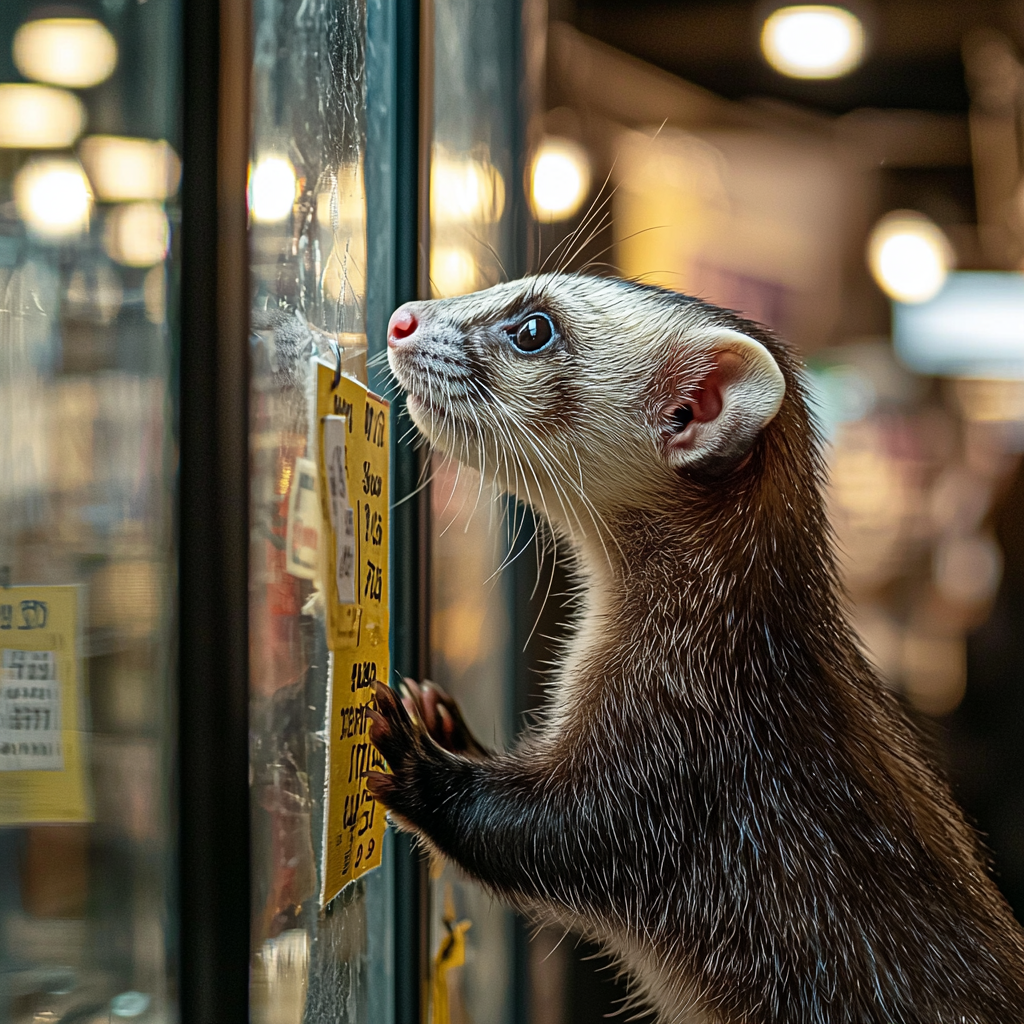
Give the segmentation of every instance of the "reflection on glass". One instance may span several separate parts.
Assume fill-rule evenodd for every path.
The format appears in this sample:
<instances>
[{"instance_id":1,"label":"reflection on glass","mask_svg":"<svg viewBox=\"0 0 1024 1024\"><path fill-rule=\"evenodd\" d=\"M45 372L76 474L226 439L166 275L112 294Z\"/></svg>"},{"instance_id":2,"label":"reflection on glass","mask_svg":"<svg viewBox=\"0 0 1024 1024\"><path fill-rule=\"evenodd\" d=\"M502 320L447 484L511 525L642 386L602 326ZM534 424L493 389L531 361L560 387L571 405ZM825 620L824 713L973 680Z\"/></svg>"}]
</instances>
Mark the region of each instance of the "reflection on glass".
<instances>
[{"instance_id":1,"label":"reflection on glass","mask_svg":"<svg viewBox=\"0 0 1024 1024\"><path fill-rule=\"evenodd\" d=\"M453 296L467 293L476 290L479 281L478 268L472 253L465 247L432 245L430 257L430 275L433 286L438 295Z\"/></svg>"},{"instance_id":2,"label":"reflection on glass","mask_svg":"<svg viewBox=\"0 0 1024 1024\"><path fill-rule=\"evenodd\" d=\"M250 178L250 209L253 221L270 224L283 221L291 214L296 195L296 177L294 168L288 158L277 156L269 156L258 159L252 170Z\"/></svg>"},{"instance_id":3,"label":"reflection on glass","mask_svg":"<svg viewBox=\"0 0 1024 1024\"><path fill-rule=\"evenodd\" d=\"M79 155L100 200L114 202L141 200L163 201L176 193L181 173L180 162L173 148L165 141L113 136L93 135L83 139L79 148Z\"/></svg>"},{"instance_id":4,"label":"reflection on glass","mask_svg":"<svg viewBox=\"0 0 1024 1024\"><path fill-rule=\"evenodd\" d=\"M71 146L84 128L86 119L85 107L73 93L47 86L24 84L0 84L0 148L21 149L61 149Z\"/></svg>"},{"instance_id":5,"label":"reflection on glass","mask_svg":"<svg viewBox=\"0 0 1024 1024\"><path fill-rule=\"evenodd\" d=\"M108 79L117 65L118 49L114 37L102 23L92 18L70 17L54 17L28 21L15 32L13 43L13 57L19 71L27 78L73 88L90 88Z\"/></svg>"},{"instance_id":6,"label":"reflection on glass","mask_svg":"<svg viewBox=\"0 0 1024 1024\"><path fill-rule=\"evenodd\" d=\"M56 240L79 234L88 229L92 200L91 187L79 163L71 158L33 160L23 166L14 178L14 193L17 212L28 229L40 238Z\"/></svg>"},{"instance_id":7,"label":"reflection on glass","mask_svg":"<svg viewBox=\"0 0 1024 1024\"><path fill-rule=\"evenodd\" d=\"M307 535L288 519L302 510L302 496L295 493L316 457L319 425L309 399L314 357L367 381L364 40L366 11L362 0L312 0L299 6L282 0L258 0L254 5L253 137L248 194L254 301L251 324L251 400L250 695L252 808L251 1003L253 1021L267 1024L388 1023L380 1003L392 984L383 950L390 944L389 862L349 884L327 907L321 906L330 660L327 643L325 602L312 553L298 564L287 542Z\"/></svg>"},{"instance_id":8,"label":"reflection on glass","mask_svg":"<svg viewBox=\"0 0 1024 1024\"><path fill-rule=\"evenodd\" d=\"M514 162L519 71L506 42L518 32L519 5L505 2L479 4L469 0L438 0L434 4L434 88L430 215L430 279L434 296L451 296L483 288L502 280L516 264L513 219L522 170ZM512 739L514 708L509 605L511 575L496 572L504 557L503 506L496 503L488 481L435 457L432 466L431 666L434 679L460 702L468 723L481 741L500 748ZM433 880L431 895L430 953L434 967L431 989L434 1002L447 1000L452 1022L509 1023L514 1005L514 916L449 866ZM443 971L437 958L452 929L465 922L465 965Z\"/></svg>"},{"instance_id":9,"label":"reflection on glass","mask_svg":"<svg viewBox=\"0 0 1024 1024\"><path fill-rule=\"evenodd\" d=\"M0 754L0 1019L14 1022L135 1019L146 1024L176 1020L174 963L177 929L172 888L171 757L174 713L172 666L175 550L172 501L175 455L171 354L177 346L166 317L177 275L167 251L168 212L157 206L165 236L159 253L151 245L145 269L113 263L103 246L109 209L101 174L69 151L85 126L85 107L74 93L47 85L2 84L0 93L0 304L0 647L4 655L0 688L10 683L10 661L30 641L14 627L28 589L48 612L44 634L58 653L54 683L82 724L59 742L80 751L86 805L69 813L35 800L40 774L64 773L57 791L67 791L69 765L47 773L15 769L5 754L15 723L2 711ZM106 79L106 125L170 138L176 126L159 112L175 109L176 9L168 0L150 0L144 20L114 14L106 27L94 20L29 21L0 44L13 49L19 69L29 77L78 88ZM61 662L64 627L54 611L62 587L80 596L71 653ZM7 25L19 25L36 7L25 0L15 0ZM122 249L131 250L146 233L131 223L122 230ZM160 196L174 221L176 180ZM142 68L144 54L158 46L164 60ZM147 75L145 97L124 76ZM115 69L118 47L126 57Z\"/></svg>"},{"instance_id":10,"label":"reflection on glass","mask_svg":"<svg viewBox=\"0 0 1024 1024\"><path fill-rule=\"evenodd\" d=\"M170 228L167 216L161 204L150 202L140 202L117 205L107 215L104 230L104 249L114 262L129 267L149 267L162 262L166 255L170 239Z\"/></svg>"},{"instance_id":11,"label":"reflection on glass","mask_svg":"<svg viewBox=\"0 0 1024 1024\"><path fill-rule=\"evenodd\" d=\"M505 185L501 173L484 158L465 157L461 159L448 153L444 147L436 145L431 162L431 214L434 225L446 223L493 223L501 219L505 203Z\"/></svg>"}]
</instances>

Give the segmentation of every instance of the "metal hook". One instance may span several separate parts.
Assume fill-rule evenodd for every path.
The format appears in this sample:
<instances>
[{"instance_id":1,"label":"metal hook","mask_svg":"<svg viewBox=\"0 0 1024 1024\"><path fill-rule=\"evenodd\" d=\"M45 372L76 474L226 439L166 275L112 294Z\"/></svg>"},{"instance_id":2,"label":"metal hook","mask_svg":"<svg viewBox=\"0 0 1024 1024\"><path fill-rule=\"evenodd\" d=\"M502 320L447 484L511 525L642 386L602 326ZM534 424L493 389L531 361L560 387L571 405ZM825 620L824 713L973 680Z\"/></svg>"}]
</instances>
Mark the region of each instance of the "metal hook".
<instances>
[{"instance_id":1,"label":"metal hook","mask_svg":"<svg viewBox=\"0 0 1024 1024\"><path fill-rule=\"evenodd\" d=\"M336 358L336 365L332 385L332 390L336 390L340 383L342 372L342 358L339 346L335 340L331 339L330 344L334 351Z\"/></svg>"}]
</instances>

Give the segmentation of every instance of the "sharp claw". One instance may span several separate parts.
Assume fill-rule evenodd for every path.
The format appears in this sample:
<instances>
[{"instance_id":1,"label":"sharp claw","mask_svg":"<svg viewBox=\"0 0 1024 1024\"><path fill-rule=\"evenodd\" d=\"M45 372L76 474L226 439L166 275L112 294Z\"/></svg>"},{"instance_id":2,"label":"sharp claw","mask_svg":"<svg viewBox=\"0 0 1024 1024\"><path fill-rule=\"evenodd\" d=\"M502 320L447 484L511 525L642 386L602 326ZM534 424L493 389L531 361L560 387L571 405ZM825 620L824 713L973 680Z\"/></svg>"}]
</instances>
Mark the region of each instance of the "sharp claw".
<instances>
[{"instance_id":1,"label":"sharp claw","mask_svg":"<svg viewBox=\"0 0 1024 1024\"><path fill-rule=\"evenodd\" d=\"M392 776L376 771L367 771L365 775L367 787L374 798L382 802L386 802L386 797L394 789L394 780Z\"/></svg>"}]
</instances>

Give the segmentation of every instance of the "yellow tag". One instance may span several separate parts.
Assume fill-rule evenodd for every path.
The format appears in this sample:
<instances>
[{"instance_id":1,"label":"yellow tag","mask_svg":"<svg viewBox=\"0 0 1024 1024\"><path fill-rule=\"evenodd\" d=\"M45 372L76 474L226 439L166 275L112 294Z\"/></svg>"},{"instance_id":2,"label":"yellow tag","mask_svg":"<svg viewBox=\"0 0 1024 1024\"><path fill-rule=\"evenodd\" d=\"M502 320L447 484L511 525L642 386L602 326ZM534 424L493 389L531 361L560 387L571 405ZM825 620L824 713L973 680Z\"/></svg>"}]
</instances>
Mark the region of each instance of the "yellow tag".
<instances>
[{"instance_id":1,"label":"yellow tag","mask_svg":"<svg viewBox=\"0 0 1024 1024\"><path fill-rule=\"evenodd\" d=\"M373 698L373 682L389 679L389 520L389 403L345 375L334 389L334 370L317 363L317 408L320 490L324 533L322 579L327 600L328 640L331 651L328 772L325 823L322 905L326 905L351 881L380 864L385 815L369 793L363 776L368 769L387 770L368 738L369 720L365 712Z\"/></svg>"},{"instance_id":2,"label":"yellow tag","mask_svg":"<svg viewBox=\"0 0 1024 1024\"><path fill-rule=\"evenodd\" d=\"M81 588L76 586L0 587L0 825L85 822L93 818L85 770L82 693L82 668L79 642Z\"/></svg>"},{"instance_id":3,"label":"yellow tag","mask_svg":"<svg viewBox=\"0 0 1024 1024\"><path fill-rule=\"evenodd\" d=\"M471 925L469 919L457 922L450 885L445 892L445 912L443 920L445 931L433 960L431 1004L431 1024L450 1024L450 1007L448 981L448 973L451 969L462 966L465 961L465 936Z\"/></svg>"}]
</instances>

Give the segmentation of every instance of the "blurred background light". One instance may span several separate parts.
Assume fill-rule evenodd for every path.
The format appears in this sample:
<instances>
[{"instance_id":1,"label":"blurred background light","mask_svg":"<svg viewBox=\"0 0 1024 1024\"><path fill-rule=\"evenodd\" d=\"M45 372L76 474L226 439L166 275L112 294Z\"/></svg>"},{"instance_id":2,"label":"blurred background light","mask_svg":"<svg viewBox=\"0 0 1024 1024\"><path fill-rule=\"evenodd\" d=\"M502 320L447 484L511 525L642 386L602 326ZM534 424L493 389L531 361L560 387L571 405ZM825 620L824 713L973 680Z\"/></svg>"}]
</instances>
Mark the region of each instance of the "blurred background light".
<instances>
[{"instance_id":1,"label":"blurred background light","mask_svg":"<svg viewBox=\"0 0 1024 1024\"><path fill-rule=\"evenodd\" d=\"M896 210L882 217L872 231L868 244L868 263L876 282L889 297L901 303L918 303L930 300L942 289L953 261L953 250L943 231L927 217L910 210Z\"/></svg>"},{"instance_id":2,"label":"blurred background light","mask_svg":"<svg viewBox=\"0 0 1024 1024\"><path fill-rule=\"evenodd\" d=\"M84 106L76 96L64 90L40 85L16 83L0 84L0 148L46 149L71 147L85 126L86 115Z\"/></svg>"},{"instance_id":3,"label":"blurred background light","mask_svg":"<svg viewBox=\"0 0 1024 1024\"><path fill-rule=\"evenodd\" d=\"M477 286L477 265L471 253L464 247L433 247L430 259L430 278L438 298L463 294L474 290Z\"/></svg>"},{"instance_id":4,"label":"blurred background light","mask_svg":"<svg viewBox=\"0 0 1024 1024\"><path fill-rule=\"evenodd\" d=\"M251 170L249 188L249 201L252 218L257 223L279 223L287 219L292 211L296 196L297 178L292 162L283 156L266 156L258 160Z\"/></svg>"},{"instance_id":5,"label":"blurred background light","mask_svg":"<svg viewBox=\"0 0 1024 1024\"><path fill-rule=\"evenodd\" d=\"M118 54L115 39L103 24L93 18L43 18L25 23L16 31L13 41L13 57L18 70L27 78L73 88L89 88L107 79L116 67Z\"/></svg>"},{"instance_id":6,"label":"blurred background light","mask_svg":"<svg viewBox=\"0 0 1024 1024\"><path fill-rule=\"evenodd\" d=\"M104 247L110 258L121 265L133 267L149 267L163 260L168 250L170 231L167 217L161 205L154 202L139 202L115 206L107 216L104 231Z\"/></svg>"},{"instance_id":7,"label":"blurred background light","mask_svg":"<svg viewBox=\"0 0 1024 1024\"><path fill-rule=\"evenodd\" d=\"M549 222L568 218L578 211L589 192L591 175L589 158L584 148L571 140L553 136L545 139L536 150L531 169L531 196L534 213L538 220Z\"/></svg>"},{"instance_id":8,"label":"blurred background light","mask_svg":"<svg viewBox=\"0 0 1024 1024\"><path fill-rule=\"evenodd\" d=\"M31 161L21 168L14 180L14 196L18 214L33 233L45 239L58 240L79 234L87 229L92 205L92 196L88 180L79 162L71 158L49 158Z\"/></svg>"},{"instance_id":9,"label":"blurred background light","mask_svg":"<svg viewBox=\"0 0 1024 1024\"><path fill-rule=\"evenodd\" d=\"M994 539L984 533L965 536L955 536L944 539L937 547L933 556L933 576L936 587L942 596L955 603L975 604L991 600L994 596L1002 575L1002 553Z\"/></svg>"},{"instance_id":10,"label":"blurred background light","mask_svg":"<svg viewBox=\"0 0 1024 1024\"><path fill-rule=\"evenodd\" d=\"M865 35L860 20L850 12L840 7L816 5L801 5L779 8L767 18L762 29L761 44L764 55L773 68L786 76L805 79L823 79L839 77L848 73L860 64L865 50Z\"/></svg>"},{"instance_id":11,"label":"blurred background light","mask_svg":"<svg viewBox=\"0 0 1024 1024\"><path fill-rule=\"evenodd\" d=\"M496 223L504 211L505 187L502 176L489 160L471 159L453 159L441 151L436 151L431 163L431 216L436 223Z\"/></svg>"},{"instance_id":12,"label":"blurred background light","mask_svg":"<svg viewBox=\"0 0 1024 1024\"><path fill-rule=\"evenodd\" d=\"M933 375L1024 379L1024 275L1012 272L978 271L951 273L945 287L933 300L920 304L895 303L893 307L893 338L897 355L909 367L919 373Z\"/></svg>"},{"instance_id":13,"label":"blurred background light","mask_svg":"<svg viewBox=\"0 0 1024 1024\"><path fill-rule=\"evenodd\" d=\"M166 141L97 135L84 138L78 151L98 198L105 201L164 200L176 193L180 178L180 160L172 147Z\"/></svg>"}]
</instances>

